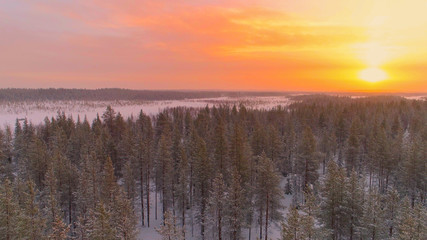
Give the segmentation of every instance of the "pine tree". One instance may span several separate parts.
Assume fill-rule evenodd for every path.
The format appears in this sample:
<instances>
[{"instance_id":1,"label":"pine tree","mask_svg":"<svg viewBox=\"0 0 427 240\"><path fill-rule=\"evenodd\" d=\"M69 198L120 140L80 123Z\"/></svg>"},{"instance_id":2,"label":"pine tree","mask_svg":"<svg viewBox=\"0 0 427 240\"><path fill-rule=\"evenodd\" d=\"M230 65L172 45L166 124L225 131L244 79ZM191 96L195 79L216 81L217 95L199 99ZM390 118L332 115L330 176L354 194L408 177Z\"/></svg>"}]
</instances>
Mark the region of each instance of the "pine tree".
<instances>
[{"instance_id":1,"label":"pine tree","mask_svg":"<svg viewBox=\"0 0 427 240\"><path fill-rule=\"evenodd\" d=\"M302 175L303 179L303 186L305 190L308 185L313 183L317 180L318 176L317 172L319 165L318 160L316 156L316 142L314 136L310 127L306 127L303 133L303 137L301 141L298 149L299 151L297 160L296 165L296 172Z\"/></svg>"},{"instance_id":2,"label":"pine tree","mask_svg":"<svg viewBox=\"0 0 427 240\"><path fill-rule=\"evenodd\" d=\"M211 177L211 165L207 153L206 145L203 139L198 138L197 145L196 160L195 167L195 179L197 194L197 199L199 210L199 217L201 228L200 228L202 239L206 238L205 237L206 220L206 213L208 200L210 183Z\"/></svg>"},{"instance_id":3,"label":"pine tree","mask_svg":"<svg viewBox=\"0 0 427 240\"><path fill-rule=\"evenodd\" d=\"M210 212L211 218L214 234L218 240L222 240L224 238L223 233L224 219L225 211L225 207L227 203L226 194L225 196L226 188L222 175L220 172L213 180L208 205L208 212Z\"/></svg>"},{"instance_id":4,"label":"pine tree","mask_svg":"<svg viewBox=\"0 0 427 240\"><path fill-rule=\"evenodd\" d=\"M18 233L19 220L20 210L18 204L16 203L13 191L12 184L8 178L0 186L0 240L11 240L18 239L19 234Z\"/></svg>"},{"instance_id":5,"label":"pine tree","mask_svg":"<svg viewBox=\"0 0 427 240\"><path fill-rule=\"evenodd\" d=\"M78 174L78 186L76 192L76 201L77 211L80 216L82 221L86 221L88 216L91 211L94 211L100 198L101 198L100 194L101 188L99 185L101 184L101 177L99 173L101 168L97 157L93 151L91 154L85 154L82 159L83 159L81 168Z\"/></svg>"},{"instance_id":6,"label":"pine tree","mask_svg":"<svg viewBox=\"0 0 427 240\"><path fill-rule=\"evenodd\" d=\"M89 225L88 229L90 229L89 233L88 235L89 239L98 240L115 240L116 238L116 231L112 223L112 217L110 212L102 202L100 202L95 210L92 215L88 224Z\"/></svg>"},{"instance_id":7,"label":"pine tree","mask_svg":"<svg viewBox=\"0 0 427 240\"><path fill-rule=\"evenodd\" d=\"M19 238L23 239L34 240L42 240L47 238L44 234L44 230L46 226L46 223L40 211L39 203L36 198L37 193L35 188L35 184L31 181L28 181L27 184L26 199L25 204L23 207L23 211L20 217L20 221L18 226L19 230Z\"/></svg>"},{"instance_id":8,"label":"pine tree","mask_svg":"<svg viewBox=\"0 0 427 240\"><path fill-rule=\"evenodd\" d=\"M181 220L182 228L185 229L186 220L185 219L186 213L186 209L188 204L188 200L189 188L188 190L189 165L187 155L184 149L185 148L180 147L181 157L181 161L179 162L178 171L179 176L178 177L178 184L177 188L178 200L178 209L180 210L181 214ZM184 236L185 238L185 233Z\"/></svg>"},{"instance_id":9,"label":"pine tree","mask_svg":"<svg viewBox=\"0 0 427 240\"><path fill-rule=\"evenodd\" d=\"M281 236L281 240L302 240L303 238L302 236L304 231L303 226L301 223L301 217L298 211L295 207L291 207L288 213L286 218L286 222L283 222L282 225Z\"/></svg>"},{"instance_id":10,"label":"pine tree","mask_svg":"<svg viewBox=\"0 0 427 240\"><path fill-rule=\"evenodd\" d=\"M137 128L138 128L136 136L139 139L135 140L138 142L137 146L139 165L140 190L141 212L142 223L144 226L144 204L143 200L144 196L144 186L145 188L146 203L145 205L147 222L147 226L150 227L150 194L151 190L150 186L152 162L153 140L153 129L151 119L141 111L138 118L136 122Z\"/></svg>"},{"instance_id":11,"label":"pine tree","mask_svg":"<svg viewBox=\"0 0 427 240\"><path fill-rule=\"evenodd\" d=\"M11 131L9 127L7 127L5 131L0 130L0 180L2 180L6 178L13 179L13 171L14 169L12 159L12 136Z\"/></svg>"},{"instance_id":12,"label":"pine tree","mask_svg":"<svg viewBox=\"0 0 427 240\"><path fill-rule=\"evenodd\" d=\"M102 189L102 198L106 205L108 206L112 205L114 198L115 195L118 191L118 186L115 174L114 173L114 169L113 164L110 157L108 157L105 163L103 172Z\"/></svg>"},{"instance_id":13,"label":"pine tree","mask_svg":"<svg viewBox=\"0 0 427 240\"><path fill-rule=\"evenodd\" d=\"M353 170L350 176L346 181L345 190L345 211L348 218L348 222L347 227L348 235L350 240L355 239L359 239L361 227L362 223L361 224L361 219L363 215L363 211L364 193L362 184L358 178L357 173Z\"/></svg>"},{"instance_id":14,"label":"pine tree","mask_svg":"<svg viewBox=\"0 0 427 240\"><path fill-rule=\"evenodd\" d=\"M134 165L131 160L127 160L124 165L124 169L123 167L124 172L123 176L124 182L124 188L128 199L134 200L135 196L136 189L134 169Z\"/></svg>"},{"instance_id":15,"label":"pine tree","mask_svg":"<svg viewBox=\"0 0 427 240\"><path fill-rule=\"evenodd\" d=\"M347 216L345 210L345 194L344 189L342 185L345 181L345 173L343 169L338 166L334 161L330 161L327 168L327 173L323 185L321 189L321 199L322 201L320 207L320 219L323 226L325 232L329 232L331 240L337 240L344 233L346 220Z\"/></svg>"},{"instance_id":16,"label":"pine tree","mask_svg":"<svg viewBox=\"0 0 427 240\"><path fill-rule=\"evenodd\" d=\"M414 208L411 208L411 204L409 199L405 198L403 201L398 219L397 230L397 239L408 240L417 240L426 239L427 235L427 229L426 225L427 221L427 212L424 206L420 204L415 204Z\"/></svg>"},{"instance_id":17,"label":"pine tree","mask_svg":"<svg viewBox=\"0 0 427 240\"><path fill-rule=\"evenodd\" d=\"M62 239L63 236L67 234L69 230L69 226L66 225L63 221L63 217L59 206L58 199L58 194L57 190L58 186L57 179L55 175L53 167L50 165L46 173L45 180L45 192L47 200L46 211L47 219L48 219L49 239Z\"/></svg>"},{"instance_id":18,"label":"pine tree","mask_svg":"<svg viewBox=\"0 0 427 240\"><path fill-rule=\"evenodd\" d=\"M394 165L390 163L391 158L390 149L390 143L387 137L386 131L384 126L380 126L377 130L375 134L374 143L374 154L375 158L374 165L377 171L378 180L378 187L380 192L383 193L388 185L389 177L392 170L392 165Z\"/></svg>"},{"instance_id":19,"label":"pine tree","mask_svg":"<svg viewBox=\"0 0 427 240\"><path fill-rule=\"evenodd\" d=\"M126 197L124 192L120 189L114 197L114 205L110 207L111 211L112 224L115 229L116 234L116 238L124 240L132 240L136 239L136 230L135 228L136 224L136 220L134 210L132 206L132 201Z\"/></svg>"},{"instance_id":20,"label":"pine tree","mask_svg":"<svg viewBox=\"0 0 427 240\"><path fill-rule=\"evenodd\" d=\"M215 139L214 143L215 149L214 155L215 157L215 161L219 169L218 170L219 172L223 172L228 166L228 144L226 136L226 130L225 125L223 120L220 116L215 131Z\"/></svg>"},{"instance_id":21,"label":"pine tree","mask_svg":"<svg viewBox=\"0 0 427 240\"><path fill-rule=\"evenodd\" d=\"M364 211L361 220L363 224L362 227L363 228L362 233L362 238L366 238L374 240L378 239L382 239L386 235L386 231L384 219L384 213L381 205L380 196L377 190L371 189L368 194L364 206Z\"/></svg>"},{"instance_id":22,"label":"pine tree","mask_svg":"<svg viewBox=\"0 0 427 240\"><path fill-rule=\"evenodd\" d=\"M289 173L295 173L294 165L294 155L296 147L296 134L294 129L293 124L291 124L284 140L284 149L285 161L285 165L284 169Z\"/></svg>"},{"instance_id":23,"label":"pine tree","mask_svg":"<svg viewBox=\"0 0 427 240\"><path fill-rule=\"evenodd\" d=\"M241 176L243 182L247 182L249 179L249 163L251 156L250 147L245 136L243 127L240 125L235 125L230 143L230 152L229 156L233 167L237 169L238 172Z\"/></svg>"},{"instance_id":24,"label":"pine tree","mask_svg":"<svg viewBox=\"0 0 427 240\"><path fill-rule=\"evenodd\" d=\"M427 187L426 181L427 177L427 173L425 161L425 154L427 151L427 145L419 137L415 137L411 145L409 146L409 150L404 163L403 164L403 180L405 187L405 191L409 196L411 200L411 206L414 206L417 196L422 196L424 191Z\"/></svg>"},{"instance_id":25,"label":"pine tree","mask_svg":"<svg viewBox=\"0 0 427 240\"><path fill-rule=\"evenodd\" d=\"M70 227L64 223L60 216L56 216L56 217L52 223L51 224L51 232L48 237L49 240L64 240L68 239L68 236L67 235L70 230Z\"/></svg>"},{"instance_id":26,"label":"pine tree","mask_svg":"<svg viewBox=\"0 0 427 240\"><path fill-rule=\"evenodd\" d=\"M320 229L316 228L316 215L317 217L319 211L319 207L317 203L317 201L312 188L308 187L305 193L305 202L301 209L301 210L304 214L301 215L300 223L302 227L303 231L301 235L302 239L306 239L310 240L315 239L321 239L322 233Z\"/></svg>"},{"instance_id":27,"label":"pine tree","mask_svg":"<svg viewBox=\"0 0 427 240\"><path fill-rule=\"evenodd\" d=\"M184 240L183 231L180 227L177 226L176 219L171 212L172 211L167 211L165 214L164 224L159 228L155 230L160 234L162 238L160 239L165 240Z\"/></svg>"},{"instance_id":28,"label":"pine tree","mask_svg":"<svg viewBox=\"0 0 427 240\"><path fill-rule=\"evenodd\" d=\"M388 229L388 236L391 240L392 239L396 231L396 227L397 219L398 214L400 205L400 199L399 194L396 189L389 189L387 193L384 197L384 214L385 224Z\"/></svg>"},{"instance_id":29,"label":"pine tree","mask_svg":"<svg viewBox=\"0 0 427 240\"><path fill-rule=\"evenodd\" d=\"M348 174L350 174L352 170L358 171L360 146L359 139L358 124L357 122L353 122L350 129L350 135L348 139L346 157L346 166Z\"/></svg>"},{"instance_id":30,"label":"pine tree","mask_svg":"<svg viewBox=\"0 0 427 240\"><path fill-rule=\"evenodd\" d=\"M159 186L161 190L162 204L162 211L163 215L171 208L172 202L172 190L173 176L172 171L173 173L173 161L171 153L172 142L170 140L169 131L164 131L161 136L159 141L158 152L156 167L157 174L159 178L160 182L159 181Z\"/></svg>"},{"instance_id":31,"label":"pine tree","mask_svg":"<svg viewBox=\"0 0 427 240\"><path fill-rule=\"evenodd\" d=\"M279 135L279 131L273 125L269 125L267 129L267 136L268 136L267 140L267 144L266 146L267 148L265 152L268 158L269 158L275 163L277 167L281 170L282 164L280 164L282 161L282 142Z\"/></svg>"},{"instance_id":32,"label":"pine tree","mask_svg":"<svg viewBox=\"0 0 427 240\"><path fill-rule=\"evenodd\" d=\"M280 188L280 176L275 167L274 163L263 153L259 158L257 179L256 186L256 203L259 207L260 216L265 216L264 219L260 218L260 224L263 220L264 223L264 232L265 240L269 239L268 238L268 231L270 222L275 222L282 219L280 211L281 207L282 190Z\"/></svg>"},{"instance_id":33,"label":"pine tree","mask_svg":"<svg viewBox=\"0 0 427 240\"><path fill-rule=\"evenodd\" d=\"M242 207L244 204L244 190L242 187L242 183L241 178L237 170L233 168L231 176L231 182L227 190L227 197L226 214L225 219L227 223L229 235L231 240L236 240L240 239L241 235L241 229L243 225L244 219L244 213Z\"/></svg>"}]
</instances>

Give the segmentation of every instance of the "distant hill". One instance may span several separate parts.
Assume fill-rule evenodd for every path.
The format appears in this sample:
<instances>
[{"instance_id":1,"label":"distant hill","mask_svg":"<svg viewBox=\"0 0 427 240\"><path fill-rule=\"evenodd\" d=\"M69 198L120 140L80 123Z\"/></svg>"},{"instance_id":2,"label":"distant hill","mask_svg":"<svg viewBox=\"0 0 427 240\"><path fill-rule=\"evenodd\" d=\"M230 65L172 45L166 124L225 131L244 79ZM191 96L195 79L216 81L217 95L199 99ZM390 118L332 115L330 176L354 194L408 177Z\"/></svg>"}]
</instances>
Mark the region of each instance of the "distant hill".
<instances>
[{"instance_id":1,"label":"distant hill","mask_svg":"<svg viewBox=\"0 0 427 240\"><path fill-rule=\"evenodd\" d=\"M338 92L317 93L311 92L281 92L265 91L261 92L253 91L218 91L214 90L208 91L184 90L137 90L113 88L93 89L73 89L57 88L35 89L13 88L0 89L0 102L7 102L34 101L66 101L70 100L87 101L107 101L126 100L133 101L137 100L142 101L169 100L197 99L202 98L235 97L243 97L284 96L291 97L295 100L301 100L314 99L316 102L318 96L325 97L325 95L334 96L347 96L351 97L358 96L377 96L382 95L393 96L418 97L421 99L426 97L427 93L403 93L347 92L342 93Z\"/></svg>"},{"instance_id":2,"label":"distant hill","mask_svg":"<svg viewBox=\"0 0 427 240\"><path fill-rule=\"evenodd\" d=\"M11 88L7 89L0 89L0 101L9 101L13 102L20 101L59 101L70 100L93 101L135 100L173 100L190 99L205 98L228 97L261 96L285 96L289 93L279 92L248 92L220 91L184 91L150 90L136 90L112 88L91 90L87 89L65 89L61 88L37 89L24 89Z\"/></svg>"}]
</instances>

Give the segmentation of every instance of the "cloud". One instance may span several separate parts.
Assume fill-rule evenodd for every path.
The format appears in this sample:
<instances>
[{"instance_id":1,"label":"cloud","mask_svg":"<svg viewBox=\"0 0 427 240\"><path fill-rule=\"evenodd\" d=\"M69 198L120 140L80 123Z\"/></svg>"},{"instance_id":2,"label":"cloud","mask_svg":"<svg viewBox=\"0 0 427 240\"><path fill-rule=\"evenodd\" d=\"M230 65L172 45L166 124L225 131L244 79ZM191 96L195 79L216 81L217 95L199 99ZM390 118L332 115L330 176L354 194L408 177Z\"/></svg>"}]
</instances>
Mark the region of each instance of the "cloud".
<instances>
[{"instance_id":1,"label":"cloud","mask_svg":"<svg viewBox=\"0 0 427 240\"><path fill-rule=\"evenodd\" d=\"M188 85L197 88L237 88L247 81L251 83L251 88L260 87L257 81L269 82L271 86L292 87L302 89L307 85L322 86L321 78L337 78L346 74L331 74L325 72L360 67L360 61L354 53L354 46L369 40L371 34L362 23L338 20L334 17L328 18L311 14L313 10L305 4L288 1L279 4L275 1L238 1L213 1L203 0L193 1L151 0L133 1L93 0L29 1L18 0L5 4L0 11L0 30L2 34L0 41L0 83L6 84L7 79L33 80L45 84L41 79L58 79L59 83L76 79L81 82L88 81L98 84L104 79L113 85L116 80L118 86L122 86L125 81L128 87L147 88L170 88ZM331 7L327 13L337 12L336 7Z\"/></svg>"}]
</instances>

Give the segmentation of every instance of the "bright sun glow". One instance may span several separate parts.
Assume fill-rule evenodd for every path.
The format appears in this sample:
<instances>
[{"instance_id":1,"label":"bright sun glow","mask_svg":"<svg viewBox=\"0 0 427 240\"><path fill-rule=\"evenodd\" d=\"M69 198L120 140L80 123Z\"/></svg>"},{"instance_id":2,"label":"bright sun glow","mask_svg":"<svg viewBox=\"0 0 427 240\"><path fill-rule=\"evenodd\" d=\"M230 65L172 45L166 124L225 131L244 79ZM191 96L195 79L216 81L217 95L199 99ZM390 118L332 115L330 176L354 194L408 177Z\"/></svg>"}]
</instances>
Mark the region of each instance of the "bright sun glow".
<instances>
[{"instance_id":1,"label":"bright sun glow","mask_svg":"<svg viewBox=\"0 0 427 240\"><path fill-rule=\"evenodd\" d=\"M378 68L369 68L362 70L359 74L359 78L365 81L374 83L377 82L385 80L388 77L386 72Z\"/></svg>"}]
</instances>

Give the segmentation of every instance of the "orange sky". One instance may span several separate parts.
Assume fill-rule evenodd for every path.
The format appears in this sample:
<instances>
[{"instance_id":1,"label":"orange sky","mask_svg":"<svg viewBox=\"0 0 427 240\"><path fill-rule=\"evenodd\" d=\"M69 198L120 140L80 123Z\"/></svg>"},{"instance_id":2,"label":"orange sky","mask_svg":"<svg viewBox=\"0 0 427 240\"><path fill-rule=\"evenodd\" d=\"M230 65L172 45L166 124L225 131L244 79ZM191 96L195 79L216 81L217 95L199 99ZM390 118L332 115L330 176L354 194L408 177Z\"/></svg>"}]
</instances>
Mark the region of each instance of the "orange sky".
<instances>
[{"instance_id":1,"label":"orange sky","mask_svg":"<svg viewBox=\"0 0 427 240\"><path fill-rule=\"evenodd\" d=\"M0 11L0 87L57 87L94 88L115 87L141 89L209 89L242 90L313 91L376 91L427 92L427 2L422 0L346 0L307 0L303 1L285 0L222 0L218 1L206 0L183 1L171 0L92 0L15 0L1 2ZM387 78L374 83L363 80L366 72L371 73L379 72Z\"/></svg>"}]
</instances>

